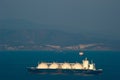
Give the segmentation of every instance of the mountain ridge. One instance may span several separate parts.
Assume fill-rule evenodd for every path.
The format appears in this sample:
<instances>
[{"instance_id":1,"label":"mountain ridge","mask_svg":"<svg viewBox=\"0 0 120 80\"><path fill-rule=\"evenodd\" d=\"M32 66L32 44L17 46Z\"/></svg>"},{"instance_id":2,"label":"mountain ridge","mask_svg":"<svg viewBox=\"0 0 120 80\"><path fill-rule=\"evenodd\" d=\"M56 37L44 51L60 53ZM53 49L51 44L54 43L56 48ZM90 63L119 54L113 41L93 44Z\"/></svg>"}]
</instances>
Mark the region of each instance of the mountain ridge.
<instances>
[{"instance_id":1,"label":"mountain ridge","mask_svg":"<svg viewBox=\"0 0 120 80\"><path fill-rule=\"evenodd\" d=\"M28 20L28 22L19 20L15 22L14 21L14 20L9 22L9 19L8 21L4 20L6 21L0 21L0 27L1 25L0 32L0 45L2 46L1 48L6 45L13 46L18 46L25 45L23 46L29 45L27 46L38 45L36 46L41 45L39 46L44 45L50 45L67 46L75 46L80 44L84 45L82 44L103 44L102 47L107 47L111 49L118 49L120 48L119 44L118 46L119 41L110 39L109 38L105 38L101 36L96 36L96 34L94 35L87 35L81 32L77 33L73 33L67 32L60 30L58 30L47 28L46 27L50 27L48 25L44 28L44 25L41 25L29 22ZM38 27L35 27L36 26Z\"/></svg>"}]
</instances>

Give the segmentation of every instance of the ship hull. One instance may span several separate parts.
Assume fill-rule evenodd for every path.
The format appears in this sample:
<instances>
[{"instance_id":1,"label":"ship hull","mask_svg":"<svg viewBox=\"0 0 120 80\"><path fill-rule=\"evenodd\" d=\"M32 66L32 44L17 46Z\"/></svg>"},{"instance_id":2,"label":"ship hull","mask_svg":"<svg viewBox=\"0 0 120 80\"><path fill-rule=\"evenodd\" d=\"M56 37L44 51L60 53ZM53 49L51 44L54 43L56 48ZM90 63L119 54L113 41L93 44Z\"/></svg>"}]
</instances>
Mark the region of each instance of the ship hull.
<instances>
[{"instance_id":1,"label":"ship hull","mask_svg":"<svg viewBox=\"0 0 120 80\"><path fill-rule=\"evenodd\" d=\"M46 74L84 74L93 75L97 75L102 73L102 70L97 69L99 70L90 70L76 69L39 69L32 67L30 67L26 69L28 70L28 71L32 73Z\"/></svg>"}]
</instances>

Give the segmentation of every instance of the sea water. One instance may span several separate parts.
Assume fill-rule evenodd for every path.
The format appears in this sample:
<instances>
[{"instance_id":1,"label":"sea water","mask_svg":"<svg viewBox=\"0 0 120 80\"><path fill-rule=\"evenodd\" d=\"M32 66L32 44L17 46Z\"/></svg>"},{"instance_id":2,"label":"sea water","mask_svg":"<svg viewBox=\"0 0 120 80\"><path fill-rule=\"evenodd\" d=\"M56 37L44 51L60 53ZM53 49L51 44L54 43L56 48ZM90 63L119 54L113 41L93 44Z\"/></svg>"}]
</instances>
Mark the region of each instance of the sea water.
<instances>
[{"instance_id":1,"label":"sea water","mask_svg":"<svg viewBox=\"0 0 120 80\"><path fill-rule=\"evenodd\" d=\"M85 51L83 56L80 56L78 51L0 51L0 80L119 80L120 74L120 51ZM42 75L38 74L33 74L29 73L26 69L26 67L37 66L38 62L78 62L82 63L82 60L87 57L89 59L87 60L92 60L95 64L96 68L100 68L103 69L103 73L101 75L89 76L71 75L58 75L46 74Z\"/></svg>"}]
</instances>

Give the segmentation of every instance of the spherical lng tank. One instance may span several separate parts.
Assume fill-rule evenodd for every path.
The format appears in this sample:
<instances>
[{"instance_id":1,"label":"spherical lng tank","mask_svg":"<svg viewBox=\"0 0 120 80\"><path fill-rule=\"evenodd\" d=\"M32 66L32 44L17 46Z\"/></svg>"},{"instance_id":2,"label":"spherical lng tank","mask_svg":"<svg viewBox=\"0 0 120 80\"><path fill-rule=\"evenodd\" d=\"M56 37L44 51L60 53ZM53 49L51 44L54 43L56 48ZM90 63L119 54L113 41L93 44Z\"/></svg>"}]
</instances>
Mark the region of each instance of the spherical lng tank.
<instances>
[{"instance_id":1,"label":"spherical lng tank","mask_svg":"<svg viewBox=\"0 0 120 80\"><path fill-rule=\"evenodd\" d=\"M63 63L61 66L62 69L71 69L71 65L68 63Z\"/></svg>"},{"instance_id":2,"label":"spherical lng tank","mask_svg":"<svg viewBox=\"0 0 120 80\"><path fill-rule=\"evenodd\" d=\"M56 63L52 63L49 67L51 69L57 69L59 66L60 65Z\"/></svg>"},{"instance_id":3,"label":"spherical lng tank","mask_svg":"<svg viewBox=\"0 0 120 80\"><path fill-rule=\"evenodd\" d=\"M72 69L82 69L83 68L81 64L80 63L76 63L72 65Z\"/></svg>"},{"instance_id":4,"label":"spherical lng tank","mask_svg":"<svg viewBox=\"0 0 120 80\"><path fill-rule=\"evenodd\" d=\"M36 67L39 69L48 69L48 67L47 63L41 63Z\"/></svg>"}]
</instances>

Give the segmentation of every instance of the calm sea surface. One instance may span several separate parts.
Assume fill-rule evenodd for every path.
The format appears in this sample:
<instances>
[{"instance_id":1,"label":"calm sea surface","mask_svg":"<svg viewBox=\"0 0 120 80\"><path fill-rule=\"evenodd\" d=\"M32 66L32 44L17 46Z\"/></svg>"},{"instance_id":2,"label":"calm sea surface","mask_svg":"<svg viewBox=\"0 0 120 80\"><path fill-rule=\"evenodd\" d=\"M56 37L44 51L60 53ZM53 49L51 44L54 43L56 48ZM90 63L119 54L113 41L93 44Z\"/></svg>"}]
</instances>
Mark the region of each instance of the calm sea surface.
<instances>
[{"instance_id":1,"label":"calm sea surface","mask_svg":"<svg viewBox=\"0 0 120 80\"><path fill-rule=\"evenodd\" d=\"M83 56L79 56L79 53L76 51L66 51L62 52L52 51L0 51L0 80L119 80L120 76L120 52L118 51L86 51ZM103 70L103 74L94 76L88 76L70 75L48 75L32 74L28 72L27 73L26 67L37 66L37 63L42 61L43 62L77 62L82 62L82 58L83 60L86 56L89 60L93 60L96 64L96 68L102 68Z\"/></svg>"}]
</instances>

